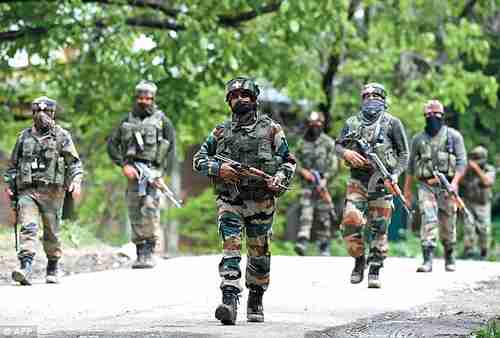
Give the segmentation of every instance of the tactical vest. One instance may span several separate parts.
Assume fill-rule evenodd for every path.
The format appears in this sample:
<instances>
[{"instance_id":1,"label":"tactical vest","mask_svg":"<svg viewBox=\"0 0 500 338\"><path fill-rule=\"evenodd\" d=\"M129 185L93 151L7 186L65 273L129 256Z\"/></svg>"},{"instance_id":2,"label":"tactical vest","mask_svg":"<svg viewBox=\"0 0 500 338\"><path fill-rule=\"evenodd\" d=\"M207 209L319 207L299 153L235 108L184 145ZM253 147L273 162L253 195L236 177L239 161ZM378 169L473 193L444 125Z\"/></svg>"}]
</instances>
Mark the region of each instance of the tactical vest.
<instances>
[{"instance_id":1,"label":"tactical vest","mask_svg":"<svg viewBox=\"0 0 500 338\"><path fill-rule=\"evenodd\" d=\"M138 160L150 162L157 166L161 166L166 159L170 145L170 141L163 138L163 112L157 111L142 120L130 113L127 120L121 124L121 140L122 148L124 152L123 156L128 160L133 161Z\"/></svg>"},{"instance_id":2,"label":"tactical vest","mask_svg":"<svg viewBox=\"0 0 500 338\"><path fill-rule=\"evenodd\" d=\"M21 137L20 152L18 160L18 171L16 179L16 186L21 189L37 183L52 184L59 186L64 185L65 180L66 168L64 158L62 155L62 149L64 141L64 137L62 129L56 125L53 131L46 135L42 136L36 136L32 134L31 128L24 131Z\"/></svg>"},{"instance_id":3,"label":"tactical vest","mask_svg":"<svg viewBox=\"0 0 500 338\"><path fill-rule=\"evenodd\" d=\"M390 126L390 117L384 112L375 123L368 125L363 124L359 115L353 116L347 121L348 135L354 135L353 137L362 139L368 143L371 148L378 156L389 171L389 172L393 172L398 163L394 147L387 134ZM346 146L349 149L353 150L362 154L363 152L358 143L354 142L348 142Z\"/></svg>"},{"instance_id":4,"label":"tactical vest","mask_svg":"<svg viewBox=\"0 0 500 338\"><path fill-rule=\"evenodd\" d=\"M412 150L416 153L415 164L415 176L419 179L428 179L433 177L433 171L436 170L444 174L449 178L454 177L456 172L456 158L454 148L453 139L449 134L449 127L443 126L441 131L433 139L424 132L424 138L416 145L416 149Z\"/></svg>"},{"instance_id":5,"label":"tactical vest","mask_svg":"<svg viewBox=\"0 0 500 338\"><path fill-rule=\"evenodd\" d=\"M329 165L329 157L335 156L329 137L325 134L321 134L317 141L312 142L304 140L302 150L302 156L300 160L304 168L309 169L315 170L321 173L324 173L330 170Z\"/></svg>"},{"instance_id":6,"label":"tactical vest","mask_svg":"<svg viewBox=\"0 0 500 338\"><path fill-rule=\"evenodd\" d=\"M486 204L491 201L492 195L492 188L483 186L480 178L472 169L468 169L466 173L461 182L462 190L463 195L465 199L474 203L482 205ZM487 172L496 170L492 167L487 164L483 170Z\"/></svg>"},{"instance_id":7,"label":"tactical vest","mask_svg":"<svg viewBox=\"0 0 500 338\"><path fill-rule=\"evenodd\" d=\"M234 160L246 165L254 167L261 170L270 175L275 175L281 162L281 158L274 153L272 145L274 140L270 138L272 134L272 120L268 117L259 115L256 123L253 128L239 128L233 130L231 121L225 121L224 126L223 137L218 141L217 146L216 153ZM266 189L267 185L263 179L256 177L241 177L238 185L239 197L243 199L263 199L271 197L273 194ZM217 194L229 194L234 195L235 186L224 182L218 178L214 181Z\"/></svg>"}]
</instances>

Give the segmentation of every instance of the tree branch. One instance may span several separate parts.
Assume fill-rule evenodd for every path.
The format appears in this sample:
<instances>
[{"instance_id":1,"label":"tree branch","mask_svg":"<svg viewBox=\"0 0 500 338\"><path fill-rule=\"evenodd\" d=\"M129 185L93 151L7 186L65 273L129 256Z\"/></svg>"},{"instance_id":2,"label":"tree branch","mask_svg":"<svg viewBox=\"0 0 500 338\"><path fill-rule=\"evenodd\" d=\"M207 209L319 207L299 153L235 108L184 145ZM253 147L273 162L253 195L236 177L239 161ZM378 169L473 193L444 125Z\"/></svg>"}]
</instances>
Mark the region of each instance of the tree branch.
<instances>
[{"instance_id":1,"label":"tree branch","mask_svg":"<svg viewBox=\"0 0 500 338\"><path fill-rule=\"evenodd\" d=\"M459 16L459 18L463 18L468 16L473 13L472 12L476 3L477 3L477 0L469 0L465 5L462 11Z\"/></svg>"},{"instance_id":2,"label":"tree branch","mask_svg":"<svg viewBox=\"0 0 500 338\"><path fill-rule=\"evenodd\" d=\"M127 0L127 4L130 6L136 7L149 8L153 9L158 10L169 16L176 17L181 11L177 9L171 7L167 5L165 1L159 0ZM82 0L82 2L87 3L98 3L108 5L122 5L124 4L111 0Z\"/></svg>"},{"instance_id":3,"label":"tree branch","mask_svg":"<svg viewBox=\"0 0 500 338\"><path fill-rule=\"evenodd\" d=\"M132 26L149 28L156 29L166 29L176 31L186 30L186 27L178 24L169 20L158 20L140 17L134 18L127 18L125 21L127 25Z\"/></svg>"},{"instance_id":4,"label":"tree branch","mask_svg":"<svg viewBox=\"0 0 500 338\"><path fill-rule=\"evenodd\" d=\"M40 35L44 35L48 33L48 29L43 27L26 27L26 28L19 30L15 30L0 32L0 42L5 42L12 41L25 37L29 35L34 35L38 36Z\"/></svg>"},{"instance_id":5,"label":"tree branch","mask_svg":"<svg viewBox=\"0 0 500 338\"><path fill-rule=\"evenodd\" d=\"M265 14L271 13L279 10L283 1L279 0L274 2L267 5L262 6L258 9L250 11L244 12L234 15L219 15L219 23L225 26L232 27L237 27L242 23L253 19L260 15Z\"/></svg>"}]
</instances>

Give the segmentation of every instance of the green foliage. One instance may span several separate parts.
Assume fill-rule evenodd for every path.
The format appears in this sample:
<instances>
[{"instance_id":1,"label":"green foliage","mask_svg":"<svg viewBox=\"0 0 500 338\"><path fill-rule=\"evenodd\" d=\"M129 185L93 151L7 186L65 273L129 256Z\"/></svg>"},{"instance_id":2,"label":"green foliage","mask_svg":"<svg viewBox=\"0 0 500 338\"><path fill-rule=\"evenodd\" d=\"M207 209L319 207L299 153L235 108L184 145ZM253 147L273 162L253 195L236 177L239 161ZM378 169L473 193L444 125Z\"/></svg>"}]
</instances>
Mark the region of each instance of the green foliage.
<instances>
[{"instance_id":1,"label":"green foliage","mask_svg":"<svg viewBox=\"0 0 500 338\"><path fill-rule=\"evenodd\" d=\"M498 320L490 320L485 327L482 328L473 332L472 332L470 336L476 338L499 338L500 336L500 332Z\"/></svg>"}]
</instances>

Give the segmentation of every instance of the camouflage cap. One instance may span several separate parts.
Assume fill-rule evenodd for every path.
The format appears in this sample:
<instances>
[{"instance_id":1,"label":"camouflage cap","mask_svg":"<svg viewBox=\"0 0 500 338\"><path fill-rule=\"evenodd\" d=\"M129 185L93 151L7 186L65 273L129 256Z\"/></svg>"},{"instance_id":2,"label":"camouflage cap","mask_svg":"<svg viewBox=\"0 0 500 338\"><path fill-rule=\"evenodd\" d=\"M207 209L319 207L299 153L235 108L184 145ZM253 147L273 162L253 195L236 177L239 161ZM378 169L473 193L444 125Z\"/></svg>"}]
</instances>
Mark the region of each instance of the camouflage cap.
<instances>
[{"instance_id":1,"label":"camouflage cap","mask_svg":"<svg viewBox=\"0 0 500 338\"><path fill-rule=\"evenodd\" d=\"M480 145L475 147L470 151L469 156L472 157L482 159L486 159L488 156L488 151L485 147Z\"/></svg>"},{"instance_id":2,"label":"camouflage cap","mask_svg":"<svg viewBox=\"0 0 500 338\"><path fill-rule=\"evenodd\" d=\"M444 108L442 104L439 100L434 99L426 102L424 106L424 113L425 115L433 113L436 115L440 116L444 115Z\"/></svg>"},{"instance_id":3,"label":"camouflage cap","mask_svg":"<svg viewBox=\"0 0 500 338\"><path fill-rule=\"evenodd\" d=\"M316 111L312 111L307 118L307 123L310 124L319 124L324 125L325 121L325 117L323 113L321 112Z\"/></svg>"},{"instance_id":4,"label":"camouflage cap","mask_svg":"<svg viewBox=\"0 0 500 338\"><path fill-rule=\"evenodd\" d=\"M250 91L252 95L256 98L257 98L260 92L258 85L251 79L250 78L242 77L237 77L227 82L226 87L226 100L227 102L229 98L229 94L233 91L238 90L245 90Z\"/></svg>"},{"instance_id":5,"label":"camouflage cap","mask_svg":"<svg viewBox=\"0 0 500 338\"><path fill-rule=\"evenodd\" d=\"M153 82L145 80L142 80L136 85L135 90L137 96L142 95L151 95L149 96L155 97L157 92L157 87Z\"/></svg>"},{"instance_id":6,"label":"camouflage cap","mask_svg":"<svg viewBox=\"0 0 500 338\"><path fill-rule=\"evenodd\" d=\"M373 82L364 85L362 90L361 92L361 96L364 97L369 94L375 94L380 97L385 101L387 94L385 88L382 84Z\"/></svg>"},{"instance_id":7,"label":"camouflage cap","mask_svg":"<svg viewBox=\"0 0 500 338\"><path fill-rule=\"evenodd\" d=\"M36 112L41 110L54 112L55 113L57 106L57 101L49 98L46 96L42 96L37 98L32 102L31 107L33 112Z\"/></svg>"}]
</instances>

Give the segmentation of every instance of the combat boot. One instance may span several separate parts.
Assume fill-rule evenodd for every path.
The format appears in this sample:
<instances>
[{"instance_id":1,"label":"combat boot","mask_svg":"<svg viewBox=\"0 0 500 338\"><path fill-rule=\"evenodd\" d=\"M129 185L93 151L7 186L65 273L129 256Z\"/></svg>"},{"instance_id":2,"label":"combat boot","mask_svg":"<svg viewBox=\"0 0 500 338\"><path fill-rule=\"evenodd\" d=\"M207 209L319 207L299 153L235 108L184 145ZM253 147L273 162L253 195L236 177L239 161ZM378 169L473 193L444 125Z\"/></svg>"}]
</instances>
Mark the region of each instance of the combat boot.
<instances>
[{"instance_id":1,"label":"combat boot","mask_svg":"<svg viewBox=\"0 0 500 338\"><path fill-rule=\"evenodd\" d=\"M453 251L454 249L452 245L448 245L446 246L445 247L445 270L449 272L453 272L456 271L456 267L454 254Z\"/></svg>"},{"instance_id":2,"label":"combat boot","mask_svg":"<svg viewBox=\"0 0 500 338\"><path fill-rule=\"evenodd\" d=\"M369 268L368 279L368 288L381 288L381 283L379 277L379 272L382 266L378 264L370 264Z\"/></svg>"},{"instance_id":3,"label":"combat boot","mask_svg":"<svg viewBox=\"0 0 500 338\"><path fill-rule=\"evenodd\" d=\"M261 288L249 288L249 293L247 305L247 322L264 322L264 318L263 307L262 301L264 292Z\"/></svg>"},{"instance_id":4,"label":"combat boot","mask_svg":"<svg viewBox=\"0 0 500 338\"><path fill-rule=\"evenodd\" d=\"M22 285L31 285L31 281L30 280L32 273L32 263L33 257L27 256L20 258L20 268L13 271L12 274L12 279Z\"/></svg>"},{"instance_id":5,"label":"combat boot","mask_svg":"<svg viewBox=\"0 0 500 338\"><path fill-rule=\"evenodd\" d=\"M144 249L144 258L143 256L144 261L143 268L151 268L155 267L156 263L153 254L156 242L154 241L146 241Z\"/></svg>"},{"instance_id":6,"label":"combat boot","mask_svg":"<svg viewBox=\"0 0 500 338\"><path fill-rule=\"evenodd\" d=\"M59 274L58 259L49 259L47 264L46 271L46 283L51 284L55 284L59 283Z\"/></svg>"},{"instance_id":7,"label":"combat boot","mask_svg":"<svg viewBox=\"0 0 500 338\"><path fill-rule=\"evenodd\" d=\"M227 286L222 289L222 303L216 308L215 315L216 319L220 320L223 325L234 325L236 321L237 315L237 307L239 303L239 290L235 287L231 286Z\"/></svg>"},{"instance_id":8,"label":"combat boot","mask_svg":"<svg viewBox=\"0 0 500 338\"><path fill-rule=\"evenodd\" d=\"M320 256L330 256L330 241L328 240L318 241L318 247Z\"/></svg>"},{"instance_id":9,"label":"combat boot","mask_svg":"<svg viewBox=\"0 0 500 338\"><path fill-rule=\"evenodd\" d=\"M474 257L474 253L472 248L464 248L463 258L466 259L473 259Z\"/></svg>"},{"instance_id":10,"label":"combat boot","mask_svg":"<svg viewBox=\"0 0 500 338\"><path fill-rule=\"evenodd\" d=\"M305 238L299 238L296 243L294 249L298 256L305 256L307 248L308 240Z\"/></svg>"},{"instance_id":11,"label":"combat boot","mask_svg":"<svg viewBox=\"0 0 500 338\"><path fill-rule=\"evenodd\" d=\"M486 249L481 249L480 254L480 260L484 261L487 260L488 256L488 250Z\"/></svg>"},{"instance_id":12,"label":"combat boot","mask_svg":"<svg viewBox=\"0 0 500 338\"><path fill-rule=\"evenodd\" d=\"M352 284L356 284L361 283L364 277L364 273L366 262L365 255L361 255L363 256L355 257L355 265L353 270L351 274L351 278L350 280Z\"/></svg>"},{"instance_id":13,"label":"combat boot","mask_svg":"<svg viewBox=\"0 0 500 338\"><path fill-rule=\"evenodd\" d=\"M432 267L433 261L432 263L433 257L433 252L434 248L429 246L424 246L422 247L423 259L423 264L417 268L417 272L430 272L432 271Z\"/></svg>"},{"instance_id":14,"label":"combat boot","mask_svg":"<svg viewBox=\"0 0 500 338\"><path fill-rule=\"evenodd\" d=\"M144 243L137 243L136 246L136 250L137 258L135 262L133 263L132 268L135 269L140 269L145 268L145 248L146 244Z\"/></svg>"}]
</instances>

